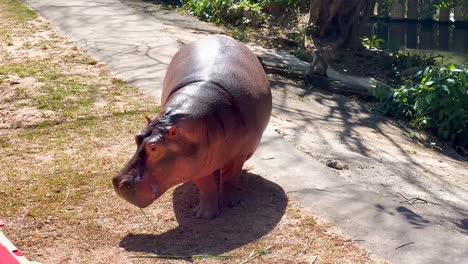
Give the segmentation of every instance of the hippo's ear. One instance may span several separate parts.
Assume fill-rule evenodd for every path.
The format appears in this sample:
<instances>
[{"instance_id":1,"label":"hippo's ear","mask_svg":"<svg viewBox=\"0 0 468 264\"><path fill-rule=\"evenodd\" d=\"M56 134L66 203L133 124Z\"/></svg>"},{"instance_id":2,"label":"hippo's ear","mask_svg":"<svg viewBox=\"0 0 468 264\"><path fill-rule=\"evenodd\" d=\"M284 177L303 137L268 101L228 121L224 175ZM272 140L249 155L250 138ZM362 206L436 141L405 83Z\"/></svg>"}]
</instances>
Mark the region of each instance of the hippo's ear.
<instances>
[{"instance_id":1,"label":"hippo's ear","mask_svg":"<svg viewBox=\"0 0 468 264\"><path fill-rule=\"evenodd\" d=\"M151 118L145 115L146 116L144 116L146 120L148 125L151 123Z\"/></svg>"},{"instance_id":2,"label":"hippo's ear","mask_svg":"<svg viewBox=\"0 0 468 264\"><path fill-rule=\"evenodd\" d=\"M172 140L176 139L178 135L178 131L176 126L174 125L173 125L169 128L168 132L167 137L169 140Z\"/></svg>"}]
</instances>

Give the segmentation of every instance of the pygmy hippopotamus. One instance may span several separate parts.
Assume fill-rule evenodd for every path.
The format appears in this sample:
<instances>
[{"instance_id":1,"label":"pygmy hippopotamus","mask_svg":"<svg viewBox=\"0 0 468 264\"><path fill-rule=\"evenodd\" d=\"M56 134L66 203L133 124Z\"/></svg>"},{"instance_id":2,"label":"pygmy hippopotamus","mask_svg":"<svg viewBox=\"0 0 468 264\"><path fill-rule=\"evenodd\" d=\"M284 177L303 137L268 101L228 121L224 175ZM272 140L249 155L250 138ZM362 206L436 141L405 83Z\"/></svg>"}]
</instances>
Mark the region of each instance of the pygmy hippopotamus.
<instances>
[{"instance_id":1,"label":"pygmy hippopotamus","mask_svg":"<svg viewBox=\"0 0 468 264\"><path fill-rule=\"evenodd\" d=\"M175 185L192 180L199 189L199 204L195 211L197 218L211 219L219 215L219 203L223 202L230 206L238 202L236 179L240 172L245 161L251 157L258 145L271 116L272 100L268 79L257 57L244 45L227 36L209 36L186 45L176 53L169 66L164 81L161 100L162 109L155 119L147 118L148 125L135 138L137 148L136 152L123 169L113 180L114 188L119 195L131 203L141 208L147 207L166 191ZM220 175L218 183L214 175Z\"/></svg>"}]
</instances>

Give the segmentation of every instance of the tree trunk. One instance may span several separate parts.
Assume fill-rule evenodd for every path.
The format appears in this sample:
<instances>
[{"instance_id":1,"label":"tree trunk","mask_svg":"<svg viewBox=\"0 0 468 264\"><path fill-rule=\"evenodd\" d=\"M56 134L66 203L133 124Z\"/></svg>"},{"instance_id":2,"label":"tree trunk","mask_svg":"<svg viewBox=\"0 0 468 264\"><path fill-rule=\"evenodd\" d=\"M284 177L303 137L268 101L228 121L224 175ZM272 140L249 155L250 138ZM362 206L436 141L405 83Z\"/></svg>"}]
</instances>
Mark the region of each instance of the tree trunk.
<instances>
[{"instance_id":1,"label":"tree trunk","mask_svg":"<svg viewBox=\"0 0 468 264\"><path fill-rule=\"evenodd\" d=\"M450 9L448 8L440 8L439 13L439 22L449 22L450 20Z\"/></svg>"},{"instance_id":2,"label":"tree trunk","mask_svg":"<svg viewBox=\"0 0 468 264\"><path fill-rule=\"evenodd\" d=\"M309 16L308 23L309 25L317 22L318 20L320 8L320 5L316 3L320 1L317 0L311 0L311 3L309 11Z\"/></svg>"},{"instance_id":3,"label":"tree trunk","mask_svg":"<svg viewBox=\"0 0 468 264\"><path fill-rule=\"evenodd\" d=\"M317 29L314 34L314 37L319 39L331 41L338 47L343 46L350 48L357 49L362 48L360 37L361 32L365 24L373 14L376 0L312 0L311 2L309 14L309 24L314 25Z\"/></svg>"},{"instance_id":4,"label":"tree trunk","mask_svg":"<svg viewBox=\"0 0 468 264\"><path fill-rule=\"evenodd\" d=\"M418 18L418 0L408 0L407 7L407 18L413 20L417 20Z\"/></svg>"},{"instance_id":5,"label":"tree trunk","mask_svg":"<svg viewBox=\"0 0 468 264\"><path fill-rule=\"evenodd\" d=\"M306 79L313 82L321 81L320 86L323 86L323 80L327 80L329 74L333 73L343 80L351 80L360 79L344 73L340 73L332 68L331 64L337 49L343 49L360 50L365 49L361 41L361 37L370 18L374 13L374 10L377 0L312 0L309 11L309 24L313 30L312 35L307 35L304 43L307 50L311 52L314 58L309 71L306 75ZM367 91L371 88L366 87L362 89ZM368 82L354 82L359 84Z\"/></svg>"}]
</instances>

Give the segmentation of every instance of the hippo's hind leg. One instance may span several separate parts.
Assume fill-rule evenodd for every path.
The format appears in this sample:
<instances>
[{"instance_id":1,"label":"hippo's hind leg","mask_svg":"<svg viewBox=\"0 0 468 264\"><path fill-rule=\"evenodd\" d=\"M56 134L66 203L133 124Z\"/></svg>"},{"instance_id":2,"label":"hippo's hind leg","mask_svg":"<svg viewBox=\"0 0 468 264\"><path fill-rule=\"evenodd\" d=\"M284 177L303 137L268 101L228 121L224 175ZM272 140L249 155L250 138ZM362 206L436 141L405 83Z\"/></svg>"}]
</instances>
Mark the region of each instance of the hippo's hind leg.
<instances>
[{"instance_id":1,"label":"hippo's hind leg","mask_svg":"<svg viewBox=\"0 0 468 264\"><path fill-rule=\"evenodd\" d=\"M240 201L240 189L238 185L238 179L244 163L246 159L246 156L242 156L236 158L232 160L228 163L221 169L220 186L220 192L222 200L226 206L231 207L239 203Z\"/></svg>"},{"instance_id":2,"label":"hippo's hind leg","mask_svg":"<svg viewBox=\"0 0 468 264\"><path fill-rule=\"evenodd\" d=\"M215 180L214 173L200 179L192 180L199 189L199 204L195 210L195 213L198 218L206 219L210 219L214 218L219 215L220 210L219 209L219 194L217 185Z\"/></svg>"}]
</instances>

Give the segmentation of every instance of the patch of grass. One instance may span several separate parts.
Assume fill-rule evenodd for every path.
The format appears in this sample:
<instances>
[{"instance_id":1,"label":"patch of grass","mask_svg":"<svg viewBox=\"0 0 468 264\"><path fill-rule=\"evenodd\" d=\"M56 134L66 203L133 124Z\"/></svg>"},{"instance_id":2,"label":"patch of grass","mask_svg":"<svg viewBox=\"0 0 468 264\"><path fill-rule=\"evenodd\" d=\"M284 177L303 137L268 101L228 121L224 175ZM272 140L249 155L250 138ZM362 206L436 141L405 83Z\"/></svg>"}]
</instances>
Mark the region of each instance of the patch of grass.
<instances>
[{"instance_id":1,"label":"patch of grass","mask_svg":"<svg viewBox=\"0 0 468 264\"><path fill-rule=\"evenodd\" d=\"M13 142L5 138L1 138L0 143L3 149L0 153L6 154L8 152L15 153L19 160L12 156L2 159L3 169L9 181L0 181L0 188L8 198L8 202L0 204L0 211L7 216L15 214L19 207L27 205L29 212L31 216L45 218L49 215L55 215L65 219L68 212L63 210L61 204L67 196L67 187L72 193L66 204L70 206L79 206L88 196L100 196L101 190L111 190L110 179L118 170L128 157L122 153L116 153L111 151L113 144L131 146L133 135L143 124L142 113L134 111L135 112L110 114L106 116L88 118L57 124L46 122L41 123L33 129L27 129L15 135ZM23 146L30 146L30 149L24 149Z\"/></svg>"},{"instance_id":2,"label":"patch of grass","mask_svg":"<svg viewBox=\"0 0 468 264\"><path fill-rule=\"evenodd\" d=\"M2 166L0 177L0 211L3 217L17 217L26 209L28 217L34 217L36 222L53 222L58 227L67 225L77 213L64 209L65 205L72 208L79 208L90 198L99 199L112 193L110 178L118 171L129 155L125 152L125 148L133 145L133 135L145 125L143 115L158 112L158 106L141 98L137 89L128 86L124 81L112 78L109 72L98 69L89 69L88 65L96 65L97 61L70 46L70 56L61 55L57 60L25 55L22 62L11 62L7 60L0 64L0 79L2 83L13 76L19 79L23 86L13 87L15 95L8 104L19 110L24 107L52 111L54 115L32 125L22 126L0 137L0 159ZM25 23L37 16L18 1L8 1L0 0L0 23L9 24L18 22ZM29 26L19 23L17 27L5 27L5 36L21 36L23 51L44 50L55 48L56 44L47 39L41 39L34 45L29 39L30 34L22 34ZM93 226L93 220L84 224ZM66 42L56 35L57 41ZM87 208L93 211L98 208ZM21 81L28 78L26 82Z\"/></svg>"},{"instance_id":3,"label":"patch of grass","mask_svg":"<svg viewBox=\"0 0 468 264\"><path fill-rule=\"evenodd\" d=\"M0 138L0 148L6 148L11 147L11 144L8 138Z\"/></svg>"},{"instance_id":4,"label":"patch of grass","mask_svg":"<svg viewBox=\"0 0 468 264\"><path fill-rule=\"evenodd\" d=\"M90 65L96 65L98 62L94 59L87 55L82 53L72 53L65 56L65 61L68 62L83 64ZM78 48L76 46L74 50L78 50Z\"/></svg>"},{"instance_id":5,"label":"patch of grass","mask_svg":"<svg viewBox=\"0 0 468 264\"><path fill-rule=\"evenodd\" d=\"M112 78L112 84L116 85L121 86L126 84L126 82L118 78Z\"/></svg>"},{"instance_id":6,"label":"patch of grass","mask_svg":"<svg viewBox=\"0 0 468 264\"><path fill-rule=\"evenodd\" d=\"M37 14L21 2L22 1L13 0L0 0L0 10L3 10L0 13L1 18L8 20L16 24L23 24L28 22L36 18L37 18Z\"/></svg>"},{"instance_id":7,"label":"patch of grass","mask_svg":"<svg viewBox=\"0 0 468 264\"><path fill-rule=\"evenodd\" d=\"M45 68L44 66L38 63L29 63L25 62L27 63L15 64L4 64L0 65L0 75L16 75L22 78L35 75Z\"/></svg>"},{"instance_id":8,"label":"patch of grass","mask_svg":"<svg viewBox=\"0 0 468 264\"><path fill-rule=\"evenodd\" d=\"M20 86L15 89L16 97L15 99L18 100L25 99L29 97L27 90L28 89Z\"/></svg>"},{"instance_id":9,"label":"patch of grass","mask_svg":"<svg viewBox=\"0 0 468 264\"><path fill-rule=\"evenodd\" d=\"M23 44L23 48L28 49L32 48L32 44L30 42L26 42L24 43Z\"/></svg>"},{"instance_id":10,"label":"patch of grass","mask_svg":"<svg viewBox=\"0 0 468 264\"><path fill-rule=\"evenodd\" d=\"M92 58L88 56L86 56L86 58L84 60L80 61L81 63L91 65L96 65L98 62Z\"/></svg>"},{"instance_id":11,"label":"patch of grass","mask_svg":"<svg viewBox=\"0 0 468 264\"><path fill-rule=\"evenodd\" d=\"M105 92L98 91L99 87L109 85L105 76L93 77L96 79L91 79L87 76L80 74L71 74L62 72L67 70L61 65L44 60L21 63L6 64L0 65L0 76L9 76L13 75L22 78L33 77L43 84L33 92L22 88L16 90L18 97L14 99L30 99L31 103L29 105L40 109L53 111L61 117L66 118L75 118L85 116L90 107L99 100L122 101L129 107L126 110L130 111L141 104L141 100L126 100L121 96L139 96L138 92L134 88L130 88L124 81L114 78L111 79L112 87L106 88ZM78 65L93 63L91 60L86 62L77 62ZM108 108L111 112L116 110L116 106L112 105ZM109 92L111 94L110 98L102 98L108 96ZM119 96L118 100L112 96ZM101 109L103 114L106 110Z\"/></svg>"},{"instance_id":12,"label":"patch of grass","mask_svg":"<svg viewBox=\"0 0 468 264\"><path fill-rule=\"evenodd\" d=\"M35 61L27 63L0 65L0 75L16 75L22 78L33 77L45 84L37 91L33 91L30 95L25 89L16 90L21 97L31 99L33 103L32 105L41 109L51 110L62 113L66 116L72 116L72 113L81 107L87 106L91 104L93 95L95 91L94 87L81 78L76 76L71 76L60 73L59 68L61 66L45 61Z\"/></svg>"},{"instance_id":13,"label":"patch of grass","mask_svg":"<svg viewBox=\"0 0 468 264\"><path fill-rule=\"evenodd\" d=\"M300 221L300 226L305 227L311 227L316 225L317 224L314 218L310 215L304 215Z\"/></svg>"}]
</instances>

